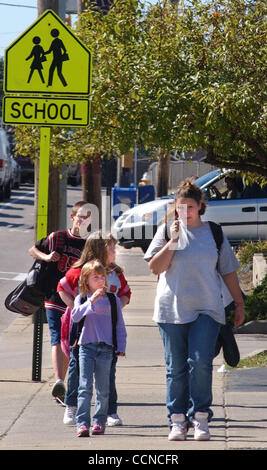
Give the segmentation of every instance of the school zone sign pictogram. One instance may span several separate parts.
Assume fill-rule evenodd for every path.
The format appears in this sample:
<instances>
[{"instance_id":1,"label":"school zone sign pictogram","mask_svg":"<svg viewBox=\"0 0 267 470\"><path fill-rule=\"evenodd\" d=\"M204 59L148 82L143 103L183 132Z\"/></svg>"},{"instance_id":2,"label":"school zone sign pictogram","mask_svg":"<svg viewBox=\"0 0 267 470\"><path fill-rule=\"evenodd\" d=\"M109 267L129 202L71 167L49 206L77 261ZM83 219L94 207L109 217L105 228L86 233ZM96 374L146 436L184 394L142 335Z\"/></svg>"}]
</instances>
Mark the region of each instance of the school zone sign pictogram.
<instances>
[{"instance_id":1,"label":"school zone sign pictogram","mask_svg":"<svg viewBox=\"0 0 267 470\"><path fill-rule=\"evenodd\" d=\"M5 57L4 90L6 94L11 93L27 94L72 95L86 96L90 93L91 81L91 52L51 10L48 10L5 50Z\"/></svg>"}]
</instances>

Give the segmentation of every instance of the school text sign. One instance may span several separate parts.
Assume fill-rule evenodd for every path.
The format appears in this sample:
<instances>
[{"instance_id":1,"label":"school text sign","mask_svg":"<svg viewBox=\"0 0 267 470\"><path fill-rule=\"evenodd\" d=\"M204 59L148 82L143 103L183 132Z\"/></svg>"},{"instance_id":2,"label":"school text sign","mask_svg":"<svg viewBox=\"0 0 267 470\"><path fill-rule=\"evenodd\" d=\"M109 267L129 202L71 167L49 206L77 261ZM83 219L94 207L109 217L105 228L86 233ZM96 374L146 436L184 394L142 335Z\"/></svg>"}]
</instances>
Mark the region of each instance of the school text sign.
<instances>
[{"instance_id":1,"label":"school text sign","mask_svg":"<svg viewBox=\"0 0 267 470\"><path fill-rule=\"evenodd\" d=\"M87 99L65 98L27 97L5 96L3 102L3 119L6 124L50 126L75 127L88 126L89 122L89 100Z\"/></svg>"}]
</instances>

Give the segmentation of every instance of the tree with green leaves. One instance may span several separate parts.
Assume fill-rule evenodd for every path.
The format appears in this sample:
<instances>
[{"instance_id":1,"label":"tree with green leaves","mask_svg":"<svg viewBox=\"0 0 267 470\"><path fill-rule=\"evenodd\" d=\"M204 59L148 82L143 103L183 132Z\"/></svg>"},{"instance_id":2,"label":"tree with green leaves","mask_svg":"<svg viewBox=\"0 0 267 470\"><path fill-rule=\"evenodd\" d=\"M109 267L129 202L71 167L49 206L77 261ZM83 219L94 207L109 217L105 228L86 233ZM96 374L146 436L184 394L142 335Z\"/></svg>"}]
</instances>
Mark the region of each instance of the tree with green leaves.
<instances>
[{"instance_id":1,"label":"tree with green leaves","mask_svg":"<svg viewBox=\"0 0 267 470\"><path fill-rule=\"evenodd\" d=\"M180 150L206 149L207 162L222 167L230 167L264 179L267 174L266 143L266 87L264 79L266 72L265 50L266 24L266 2L262 0L195 0L181 1L176 4L168 0L160 1L156 4L146 6L139 0L116 0L106 15L102 15L90 6L82 13L77 35L92 51L93 58L92 107L92 121L88 128L79 129L71 133L61 129L53 131L52 156L55 162L84 160L106 152L121 155L139 143L150 148L163 160L174 147Z\"/></svg>"}]
</instances>

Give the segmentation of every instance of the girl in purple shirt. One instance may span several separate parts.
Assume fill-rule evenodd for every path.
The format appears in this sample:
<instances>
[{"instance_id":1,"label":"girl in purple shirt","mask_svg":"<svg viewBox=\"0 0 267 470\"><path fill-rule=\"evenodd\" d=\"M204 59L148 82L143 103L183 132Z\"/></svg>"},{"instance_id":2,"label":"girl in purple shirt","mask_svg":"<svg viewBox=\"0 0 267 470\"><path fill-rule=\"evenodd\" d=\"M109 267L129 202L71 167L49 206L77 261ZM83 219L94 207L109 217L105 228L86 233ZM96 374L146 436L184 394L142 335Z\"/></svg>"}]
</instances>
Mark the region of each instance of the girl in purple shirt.
<instances>
[{"instance_id":1,"label":"girl in purple shirt","mask_svg":"<svg viewBox=\"0 0 267 470\"><path fill-rule=\"evenodd\" d=\"M109 395L109 380L110 370L113 354L112 323L110 302L106 294L106 274L105 269L99 261L91 261L84 265L81 272L80 289L80 294L75 298L74 305L72 312L72 318L74 322L78 322L84 318L84 322L79 341L79 363L80 371L78 395L77 426L77 433L78 437L89 437L90 419L90 410L93 391L93 376L95 376L95 390L96 394L95 405L95 413L93 417L94 424L92 428L92 435L97 435L105 433L105 425L107 418ZM117 346L116 354L119 356L125 356L126 339L126 330L122 314L120 301L116 297L117 311L117 322L116 326ZM86 296L85 302L81 303L81 298Z\"/></svg>"}]
</instances>

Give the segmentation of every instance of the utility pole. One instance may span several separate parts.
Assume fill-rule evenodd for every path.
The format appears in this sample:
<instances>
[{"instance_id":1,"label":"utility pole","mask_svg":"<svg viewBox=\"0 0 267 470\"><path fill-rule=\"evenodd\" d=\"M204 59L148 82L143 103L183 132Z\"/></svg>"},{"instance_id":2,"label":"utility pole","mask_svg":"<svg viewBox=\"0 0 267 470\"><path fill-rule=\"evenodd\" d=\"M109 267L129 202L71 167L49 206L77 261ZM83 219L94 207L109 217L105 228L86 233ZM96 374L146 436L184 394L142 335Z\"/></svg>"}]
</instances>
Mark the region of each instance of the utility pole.
<instances>
[{"instance_id":1,"label":"utility pole","mask_svg":"<svg viewBox=\"0 0 267 470\"><path fill-rule=\"evenodd\" d=\"M167 195L168 193L169 172L170 166L170 153L166 154L167 153L163 151L165 150L160 150L160 153L158 159L158 164L157 193L157 197L161 197Z\"/></svg>"},{"instance_id":2,"label":"utility pole","mask_svg":"<svg viewBox=\"0 0 267 470\"><path fill-rule=\"evenodd\" d=\"M49 179L48 213L47 233L61 229L66 229L66 208L67 204L66 195L66 170L65 166L61 169L54 167L50 162ZM49 9L60 15L62 20L65 21L65 0L38 0L38 16L44 13L45 10ZM36 160L35 169L35 186L36 190L35 201L37 203L39 182L38 180L39 166L39 162ZM37 209L37 204L35 206Z\"/></svg>"},{"instance_id":3,"label":"utility pole","mask_svg":"<svg viewBox=\"0 0 267 470\"><path fill-rule=\"evenodd\" d=\"M89 159L81 164L81 170L82 192L82 199L88 202L97 206L99 213L99 227L103 226L102 225L102 214L101 207L102 209L101 192L101 161L100 156L96 155L93 161ZM77 7L78 17L86 9L86 5L87 1L83 0L77 0Z\"/></svg>"}]
</instances>

